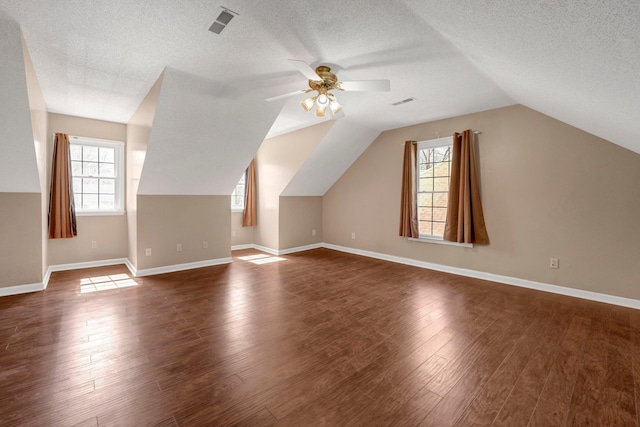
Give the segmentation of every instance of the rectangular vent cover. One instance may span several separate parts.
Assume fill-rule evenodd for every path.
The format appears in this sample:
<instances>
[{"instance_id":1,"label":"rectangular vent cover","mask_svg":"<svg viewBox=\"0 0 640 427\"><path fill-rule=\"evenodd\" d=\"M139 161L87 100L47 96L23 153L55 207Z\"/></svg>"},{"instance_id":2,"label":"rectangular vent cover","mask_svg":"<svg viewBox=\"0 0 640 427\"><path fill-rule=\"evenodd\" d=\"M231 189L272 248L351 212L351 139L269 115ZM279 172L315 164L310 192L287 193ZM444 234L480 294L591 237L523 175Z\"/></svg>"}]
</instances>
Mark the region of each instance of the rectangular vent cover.
<instances>
[{"instance_id":1,"label":"rectangular vent cover","mask_svg":"<svg viewBox=\"0 0 640 427\"><path fill-rule=\"evenodd\" d=\"M220 34L222 31L237 14L234 12L222 7L222 11L216 19L216 21L210 26L209 31L214 32L212 33Z\"/></svg>"},{"instance_id":2,"label":"rectangular vent cover","mask_svg":"<svg viewBox=\"0 0 640 427\"><path fill-rule=\"evenodd\" d=\"M221 32L225 27L226 26L218 22L214 22L208 30L217 34L220 34Z\"/></svg>"},{"instance_id":3,"label":"rectangular vent cover","mask_svg":"<svg viewBox=\"0 0 640 427\"><path fill-rule=\"evenodd\" d=\"M390 105L394 106L398 106L409 102L415 101L415 98L411 97L412 98L408 98L401 101L396 102Z\"/></svg>"}]
</instances>

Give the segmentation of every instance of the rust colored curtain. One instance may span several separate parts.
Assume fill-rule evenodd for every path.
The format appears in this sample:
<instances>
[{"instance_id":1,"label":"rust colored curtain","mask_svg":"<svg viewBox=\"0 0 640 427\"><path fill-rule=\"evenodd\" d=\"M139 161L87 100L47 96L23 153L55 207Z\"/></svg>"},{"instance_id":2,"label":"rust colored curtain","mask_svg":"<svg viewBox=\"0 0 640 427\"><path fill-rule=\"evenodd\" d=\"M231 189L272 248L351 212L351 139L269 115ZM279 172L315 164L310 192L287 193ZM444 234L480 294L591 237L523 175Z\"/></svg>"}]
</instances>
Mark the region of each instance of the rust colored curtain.
<instances>
[{"instance_id":1,"label":"rust colored curtain","mask_svg":"<svg viewBox=\"0 0 640 427\"><path fill-rule=\"evenodd\" d=\"M455 133L453 137L453 151L451 169L451 179L450 184L447 215L443 239L449 241L461 243L489 244L489 240L485 224L480 197L474 148L474 134L470 129L460 133Z\"/></svg>"},{"instance_id":2,"label":"rust colored curtain","mask_svg":"<svg viewBox=\"0 0 640 427\"><path fill-rule=\"evenodd\" d=\"M410 237L419 238L417 215L416 188L416 160L417 150L415 141L406 141L404 149L404 157L402 181L401 207L399 235L403 237Z\"/></svg>"},{"instance_id":3,"label":"rust colored curtain","mask_svg":"<svg viewBox=\"0 0 640 427\"><path fill-rule=\"evenodd\" d=\"M49 239L64 238L72 238L77 235L76 219L71 174L70 147L68 134L55 133L52 167L48 223L49 227Z\"/></svg>"},{"instance_id":4,"label":"rust colored curtain","mask_svg":"<svg viewBox=\"0 0 640 427\"><path fill-rule=\"evenodd\" d=\"M247 174L245 182L245 205L243 213L242 227L252 227L257 225L256 190L255 171L254 160L252 160L247 170Z\"/></svg>"}]
</instances>

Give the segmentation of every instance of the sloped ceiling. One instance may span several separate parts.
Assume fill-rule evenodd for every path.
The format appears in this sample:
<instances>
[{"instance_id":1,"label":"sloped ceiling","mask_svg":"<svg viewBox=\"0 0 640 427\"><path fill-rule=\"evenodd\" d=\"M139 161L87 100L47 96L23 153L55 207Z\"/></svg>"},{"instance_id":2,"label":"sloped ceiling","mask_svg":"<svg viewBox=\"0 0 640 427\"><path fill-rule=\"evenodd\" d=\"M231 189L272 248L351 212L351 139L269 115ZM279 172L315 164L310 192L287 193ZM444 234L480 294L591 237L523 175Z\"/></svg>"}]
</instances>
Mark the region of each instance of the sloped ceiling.
<instances>
[{"instance_id":1,"label":"sloped ceiling","mask_svg":"<svg viewBox=\"0 0 640 427\"><path fill-rule=\"evenodd\" d=\"M2 129L2 142L0 142L0 192L24 192L37 193L41 192L34 142L34 135L31 120L21 35L19 25L0 11L0 51L2 55L0 62L0 129Z\"/></svg>"},{"instance_id":2,"label":"sloped ceiling","mask_svg":"<svg viewBox=\"0 0 640 427\"><path fill-rule=\"evenodd\" d=\"M338 120L323 138L283 191L281 196L323 196L338 179L378 136L380 132L347 120Z\"/></svg>"},{"instance_id":3,"label":"sloped ceiling","mask_svg":"<svg viewBox=\"0 0 640 427\"><path fill-rule=\"evenodd\" d=\"M416 14L450 41L482 72L486 74L517 102L634 151L640 153L640 30L640 1L530 1L516 2L505 0L486 2L462 1L458 0L443 2L419 0L405 1Z\"/></svg>"},{"instance_id":4,"label":"sloped ceiling","mask_svg":"<svg viewBox=\"0 0 640 427\"><path fill-rule=\"evenodd\" d=\"M636 71L640 65L639 33L640 3L628 1L608 2L569 0L561 2L512 2L505 0L491 2L415 0L389 2L382 0L325 1L320 4L306 0L287 2L233 0L177 2L114 0L107 2L0 0L0 8L21 24L50 111L126 123L164 67L263 98L305 88L306 80L286 62L289 58L305 60L313 66L329 64L342 80L391 79L391 93L337 93L349 121L378 131L520 103L640 153L640 89ZM301 96L290 98L270 128L270 136L319 123L316 117L300 109ZM222 9L221 5L239 13L219 36L207 30ZM390 104L414 96L416 101L393 108Z\"/></svg>"},{"instance_id":5,"label":"sloped ceiling","mask_svg":"<svg viewBox=\"0 0 640 427\"><path fill-rule=\"evenodd\" d=\"M203 195L220 195L231 194L241 175L250 162L282 107L281 103L267 103L251 94L244 94L226 86L179 71L167 68L164 72L160 94L138 189L138 194Z\"/></svg>"}]
</instances>

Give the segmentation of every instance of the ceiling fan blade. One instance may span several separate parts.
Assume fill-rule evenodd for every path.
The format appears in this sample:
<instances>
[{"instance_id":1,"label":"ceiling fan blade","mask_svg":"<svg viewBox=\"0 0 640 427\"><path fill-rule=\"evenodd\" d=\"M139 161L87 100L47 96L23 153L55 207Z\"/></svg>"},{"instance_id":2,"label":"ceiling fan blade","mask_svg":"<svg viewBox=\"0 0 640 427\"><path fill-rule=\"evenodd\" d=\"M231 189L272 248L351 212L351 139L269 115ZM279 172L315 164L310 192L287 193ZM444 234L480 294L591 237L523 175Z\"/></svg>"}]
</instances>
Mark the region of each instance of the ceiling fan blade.
<instances>
[{"instance_id":1,"label":"ceiling fan blade","mask_svg":"<svg viewBox=\"0 0 640 427\"><path fill-rule=\"evenodd\" d=\"M341 109L338 113L334 114L333 115L333 119L335 119L336 120L345 118L346 116L344 112L345 111Z\"/></svg>"},{"instance_id":2,"label":"ceiling fan blade","mask_svg":"<svg viewBox=\"0 0 640 427\"><path fill-rule=\"evenodd\" d=\"M390 80L363 80L361 81L356 81L340 82L340 86L343 90L348 91L390 91Z\"/></svg>"},{"instance_id":3,"label":"ceiling fan blade","mask_svg":"<svg viewBox=\"0 0 640 427\"><path fill-rule=\"evenodd\" d=\"M305 62L300 60L289 59L290 63L304 75L307 79L316 81L320 81L323 79L317 75L315 71Z\"/></svg>"},{"instance_id":4,"label":"ceiling fan blade","mask_svg":"<svg viewBox=\"0 0 640 427\"><path fill-rule=\"evenodd\" d=\"M272 101L284 98L289 97L306 92L306 90L298 90L296 91L280 95L274 96L275 97L266 98L265 101Z\"/></svg>"}]
</instances>

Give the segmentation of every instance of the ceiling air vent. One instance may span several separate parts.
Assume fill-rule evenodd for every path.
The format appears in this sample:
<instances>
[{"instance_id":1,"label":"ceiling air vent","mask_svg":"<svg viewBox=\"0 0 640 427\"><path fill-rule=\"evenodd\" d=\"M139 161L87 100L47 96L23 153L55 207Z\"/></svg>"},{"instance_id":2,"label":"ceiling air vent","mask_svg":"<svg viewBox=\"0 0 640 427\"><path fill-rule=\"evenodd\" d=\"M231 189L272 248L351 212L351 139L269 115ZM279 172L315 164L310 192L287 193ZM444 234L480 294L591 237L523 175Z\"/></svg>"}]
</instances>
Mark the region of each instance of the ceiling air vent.
<instances>
[{"instance_id":1,"label":"ceiling air vent","mask_svg":"<svg viewBox=\"0 0 640 427\"><path fill-rule=\"evenodd\" d=\"M210 26L209 31L219 34L221 33L223 29L227 26L234 16L238 15L238 14L226 8L222 7L222 11L216 19L216 21Z\"/></svg>"},{"instance_id":2,"label":"ceiling air vent","mask_svg":"<svg viewBox=\"0 0 640 427\"><path fill-rule=\"evenodd\" d=\"M390 105L394 106L398 106L409 102L415 101L415 98L413 97L409 98L408 98L401 101L396 102Z\"/></svg>"}]
</instances>

